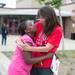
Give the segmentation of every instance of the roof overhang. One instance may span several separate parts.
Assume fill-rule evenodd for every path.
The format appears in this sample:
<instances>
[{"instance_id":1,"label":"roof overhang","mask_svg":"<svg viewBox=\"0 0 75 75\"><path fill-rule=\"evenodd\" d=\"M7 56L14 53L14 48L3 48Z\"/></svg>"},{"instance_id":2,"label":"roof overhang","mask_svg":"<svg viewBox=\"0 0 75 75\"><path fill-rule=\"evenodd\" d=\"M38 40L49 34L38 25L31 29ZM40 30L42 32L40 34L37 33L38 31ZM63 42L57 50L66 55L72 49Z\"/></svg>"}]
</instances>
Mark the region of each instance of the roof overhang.
<instances>
[{"instance_id":1,"label":"roof overhang","mask_svg":"<svg viewBox=\"0 0 75 75\"><path fill-rule=\"evenodd\" d=\"M60 13L61 13L61 16L67 17L72 16L72 12L68 11L62 11L61 9ZM59 16L60 14L59 14L59 10L55 9L56 15Z\"/></svg>"},{"instance_id":2,"label":"roof overhang","mask_svg":"<svg viewBox=\"0 0 75 75\"><path fill-rule=\"evenodd\" d=\"M37 15L38 9L36 8L0 8L0 15ZM61 11L61 16L67 16L65 17L70 16L73 14L71 12L67 11ZM59 16L59 11L56 9L55 8L56 15Z\"/></svg>"}]
</instances>

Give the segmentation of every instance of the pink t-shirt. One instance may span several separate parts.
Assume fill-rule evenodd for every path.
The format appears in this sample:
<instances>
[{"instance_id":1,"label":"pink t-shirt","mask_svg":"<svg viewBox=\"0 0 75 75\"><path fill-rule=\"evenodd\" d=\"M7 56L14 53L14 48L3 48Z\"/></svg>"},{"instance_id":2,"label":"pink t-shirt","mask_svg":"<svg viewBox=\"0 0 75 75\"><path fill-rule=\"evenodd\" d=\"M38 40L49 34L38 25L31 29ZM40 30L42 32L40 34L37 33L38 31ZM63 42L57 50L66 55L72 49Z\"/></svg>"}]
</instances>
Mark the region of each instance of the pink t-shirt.
<instances>
[{"instance_id":1,"label":"pink t-shirt","mask_svg":"<svg viewBox=\"0 0 75 75\"><path fill-rule=\"evenodd\" d=\"M32 67L32 64L26 64L25 61L25 57L23 55L23 49L21 47L17 46L15 50L15 52L11 63L8 70L8 75L29 75L30 71ZM32 43L33 47L35 45L33 41L28 35L25 35L21 37L21 40L24 42L28 42Z\"/></svg>"}]
</instances>

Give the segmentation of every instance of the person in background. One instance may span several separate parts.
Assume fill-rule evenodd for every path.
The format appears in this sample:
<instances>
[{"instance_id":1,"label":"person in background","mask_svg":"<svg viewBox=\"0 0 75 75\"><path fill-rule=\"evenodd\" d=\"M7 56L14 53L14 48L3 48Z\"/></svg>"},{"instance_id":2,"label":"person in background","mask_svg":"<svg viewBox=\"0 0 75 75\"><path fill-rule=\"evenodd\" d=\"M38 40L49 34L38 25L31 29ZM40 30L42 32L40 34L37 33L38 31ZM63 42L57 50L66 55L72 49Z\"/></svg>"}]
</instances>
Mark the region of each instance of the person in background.
<instances>
[{"instance_id":1,"label":"person in background","mask_svg":"<svg viewBox=\"0 0 75 75\"><path fill-rule=\"evenodd\" d=\"M7 36L8 32L7 27L5 24L2 24L1 30L2 38L2 45L6 45L7 40Z\"/></svg>"}]
</instances>

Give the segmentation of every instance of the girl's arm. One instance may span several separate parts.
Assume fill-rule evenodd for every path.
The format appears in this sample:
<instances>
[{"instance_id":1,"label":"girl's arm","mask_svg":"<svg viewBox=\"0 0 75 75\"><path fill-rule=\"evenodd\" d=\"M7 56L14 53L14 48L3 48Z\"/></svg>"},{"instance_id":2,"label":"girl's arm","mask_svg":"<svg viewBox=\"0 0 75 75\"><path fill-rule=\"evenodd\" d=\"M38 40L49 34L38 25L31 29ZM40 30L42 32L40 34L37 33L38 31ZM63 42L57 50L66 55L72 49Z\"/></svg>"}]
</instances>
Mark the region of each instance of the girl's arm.
<instances>
[{"instance_id":1,"label":"girl's arm","mask_svg":"<svg viewBox=\"0 0 75 75\"><path fill-rule=\"evenodd\" d=\"M53 54L51 53L49 53L45 55L37 57L33 57L31 56L31 52L23 52L25 57L25 62L28 64L34 64L39 63L43 60L47 59L48 58L53 58Z\"/></svg>"},{"instance_id":2,"label":"girl's arm","mask_svg":"<svg viewBox=\"0 0 75 75\"><path fill-rule=\"evenodd\" d=\"M28 51L37 52L47 52L53 48L54 46L52 44L48 43L44 46L35 47L31 46L30 46L26 43L21 43L23 42L19 39L17 42L18 45L22 47L24 51Z\"/></svg>"},{"instance_id":3,"label":"girl's arm","mask_svg":"<svg viewBox=\"0 0 75 75\"><path fill-rule=\"evenodd\" d=\"M38 63L45 59L49 58L53 58L53 53L48 53L45 55L37 57L32 57L31 52L29 52L23 51L23 55L25 56L25 62L28 64L33 64ZM32 43L28 42L26 43L31 46L32 46Z\"/></svg>"},{"instance_id":4,"label":"girl's arm","mask_svg":"<svg viewBox=\"0 0 75 75\"><path fill-rule=\"evenodd\" d=\"M47 52L53 48L54 46L52 44L48 43L44 46L34 47L30 46L26 43L24 44L19 45L25 50L23 51L27 51L38 52Z\"/></svg>"}]
</instances>

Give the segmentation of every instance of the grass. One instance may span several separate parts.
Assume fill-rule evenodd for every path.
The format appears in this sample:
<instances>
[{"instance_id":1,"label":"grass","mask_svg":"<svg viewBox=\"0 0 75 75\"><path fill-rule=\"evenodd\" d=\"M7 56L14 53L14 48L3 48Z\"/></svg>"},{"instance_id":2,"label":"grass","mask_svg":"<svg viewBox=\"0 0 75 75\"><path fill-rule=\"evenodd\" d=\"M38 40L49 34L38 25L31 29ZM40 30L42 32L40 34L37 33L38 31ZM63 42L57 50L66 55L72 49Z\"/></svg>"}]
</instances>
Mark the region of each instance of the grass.
<instances>
[{"instance_id":1,"label":"grass","mask_svg":"<svg viewBox=\"0 0 75 75\"><path fill-rule=\"evenodd\" d=\"M58 51L57 54L59 58L67 58L65 57L71 58L75 58L75 50L65 50L63 51Z\"/></svg>"},{"instance_id":2,"label":"grass","mask_svg":"<svg viewBox=\"0 0 75 75\"><path fill-rule=\"evenodd\" d=\"M75 60L75 50L65 50L63 51L58 51L57 54L61 63L64 64L70 63L69 64L74 63L75 62L71 60Z\"/></svg>"},{"instance_id":3,"label":"grass","mask_svg":"<svg viewBox=\"0 0 75 75\"><path fill-rule=\"evenodd\" d=\"M67 51L69 50L65 50L63 51L59 51L58 50L57 55L60 59L63 58L75 58L75 50L71 50ZM11 51L4 52L6 51L2 52L4 54L10 59L12 58L13 52Z\"/></svg>"},{"instance_id":4,"label":"grass","mask_svg":"<svg viewBox=\"0 0 75 75\"><path fill-rule=\"evenodd\" d=\"M6 51L8 52L3 51L2 53L8 57L10 60L12 58L13 52L11 51Z\"/></svg>"}]
</instances>

